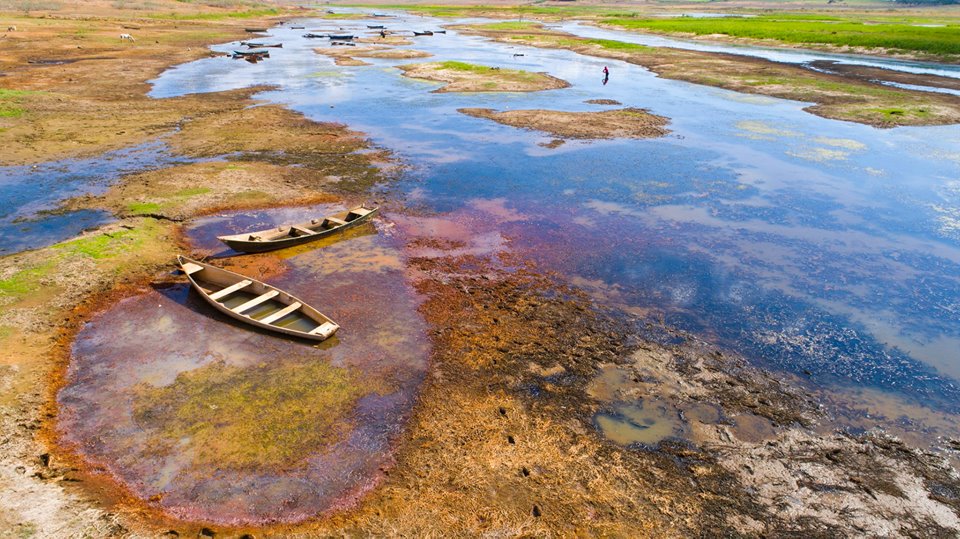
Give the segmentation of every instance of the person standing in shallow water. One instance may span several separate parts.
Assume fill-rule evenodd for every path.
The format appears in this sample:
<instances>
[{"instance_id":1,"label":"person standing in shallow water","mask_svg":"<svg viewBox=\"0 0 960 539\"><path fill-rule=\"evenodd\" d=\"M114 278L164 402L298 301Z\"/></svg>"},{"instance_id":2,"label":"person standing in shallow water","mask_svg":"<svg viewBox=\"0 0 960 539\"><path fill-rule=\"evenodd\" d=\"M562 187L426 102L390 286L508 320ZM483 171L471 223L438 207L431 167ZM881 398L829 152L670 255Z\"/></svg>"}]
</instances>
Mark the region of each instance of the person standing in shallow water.
<instances>
[{"instance_id":1,"label":"person standing in shallow water","mask_svg":"<svg viewBox=\"0 0 960 539\"><path fill-rule=\"evenodd\" d=\"M604 76L603 81L603 85L607 84L609 80L609 71L607 66L604 66L603 70Z\"/></svg>"}]
</instances>

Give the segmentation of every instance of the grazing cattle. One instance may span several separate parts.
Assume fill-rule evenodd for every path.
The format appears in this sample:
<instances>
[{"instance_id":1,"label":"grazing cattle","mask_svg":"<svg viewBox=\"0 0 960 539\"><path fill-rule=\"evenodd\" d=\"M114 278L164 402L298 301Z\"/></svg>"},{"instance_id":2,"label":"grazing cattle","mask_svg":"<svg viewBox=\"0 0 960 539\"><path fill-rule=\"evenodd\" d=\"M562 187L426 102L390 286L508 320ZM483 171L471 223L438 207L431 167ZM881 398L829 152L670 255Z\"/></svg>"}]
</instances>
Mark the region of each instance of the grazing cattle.
<instances>
[{"instance_id":1,"label":"grazing cattle","mask_svg":"<svg viewBox=\"0 0 960 539\"><path fill-rule=\"evenodd\" d=\"M17 30L16 26L9 26L7 29L7 31L12 32Z\"/></svg>"},{"instance_id":2,"label":"grazing cattle","mask_svg":"<svg viewBox=\"0 0 960 539\"><path fill-rule=\"evenodd\" d=\"M123 40L128 40L132 42L136 41L134 37L130 34L125 33L120 35L120 39Z\"/></svg>"}]
</instances>

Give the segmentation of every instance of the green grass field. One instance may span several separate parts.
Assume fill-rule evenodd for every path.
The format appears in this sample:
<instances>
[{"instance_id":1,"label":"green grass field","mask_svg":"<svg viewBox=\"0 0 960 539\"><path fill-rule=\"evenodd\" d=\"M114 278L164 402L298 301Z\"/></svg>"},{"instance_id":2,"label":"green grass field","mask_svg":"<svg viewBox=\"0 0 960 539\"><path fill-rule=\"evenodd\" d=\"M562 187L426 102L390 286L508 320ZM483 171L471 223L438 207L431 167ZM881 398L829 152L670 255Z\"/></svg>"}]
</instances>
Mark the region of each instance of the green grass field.
<instances>
[{"instance_id":1,"label":"green grass field","mask_svg":"<svg viewBox=\"0 0 960 539\"><path fill-rule=\"evenodd\" d=\"M940 27L925 27L895 22L862 22L836 17L813 15L774 15L752 18L704 19L693 18L643 19L622 18L607 19L602 22L627 29L674 33L689 33L699 35L723 34L735 37L758 39L771 39L793 44L816 44L884 49L942 56L960 55L960 24L955 23Z\"/></svg>"}]
</instances>

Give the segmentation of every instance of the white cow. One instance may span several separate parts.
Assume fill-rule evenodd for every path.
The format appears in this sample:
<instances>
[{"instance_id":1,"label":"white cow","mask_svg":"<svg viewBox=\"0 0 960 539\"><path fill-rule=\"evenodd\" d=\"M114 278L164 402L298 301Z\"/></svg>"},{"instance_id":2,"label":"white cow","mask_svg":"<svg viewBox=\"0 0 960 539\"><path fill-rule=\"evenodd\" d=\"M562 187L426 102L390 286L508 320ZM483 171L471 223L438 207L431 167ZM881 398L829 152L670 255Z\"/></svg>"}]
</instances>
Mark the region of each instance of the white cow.
<instances>
[{"instance_id":1,"label":"white cow","mask_svg":"<svg viewBox=\"0 0 960 539\"><path fill-rule=\"evenodd\" d=\"M123 40L128 40L132 42L136 41L134 37L130 34L126 33L120 35L120 39Z\"/></svg>"},{"instance_id":2,"label":"white cow","mask_svg":"<svg viewBox=\"0 0 960 539\"><path fill-rule=\"evenodd\" d=\"M7 31L12 32L17 31L17 30L16 26L9 26L7 29Z\"/></svg>"}]
</instances>

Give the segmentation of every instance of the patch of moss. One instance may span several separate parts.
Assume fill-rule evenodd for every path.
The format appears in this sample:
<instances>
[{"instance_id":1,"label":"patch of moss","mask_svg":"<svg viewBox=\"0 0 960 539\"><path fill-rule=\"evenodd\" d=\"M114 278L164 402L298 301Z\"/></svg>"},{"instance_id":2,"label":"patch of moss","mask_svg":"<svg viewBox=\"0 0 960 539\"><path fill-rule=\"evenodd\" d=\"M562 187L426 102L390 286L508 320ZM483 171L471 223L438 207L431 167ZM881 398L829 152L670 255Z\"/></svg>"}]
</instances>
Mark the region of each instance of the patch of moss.
<instances>
[{"instance_id":1,"label":"patch of moss","mask_svg":"<svg viewBox=\"0 0 960 539\"><path fill-rule=\"evenodd\" d=\"M207 188L199 187L197 188L189 188L178 191L172 196L182 198L187 198L191 197L210 193L211 189Z\"/></svg>"},{"instance_id":2,"label":"patch of moss","mask_svg":"<svg viewBox=\"0 0 960 539\"><path fill-rule=\"evenodd\" d=\"M445 61L438 64L440 68L449 70L470 72L477 73L486 73L492 69L490 66L479 65L458 61Z\"/></svg>"},{"instance_id":3,"label":"patch of moss","mask_svg":"<svg viewBox=\"0 0 960 539\"><path fill-rule=\"evenodd\" d=\"M256 367L240 368L218 363L180 374L172 384L162 387L140 385L135 389L134 416L139 425L148 431L158 449L193 454L195 465L228 468L290 467L334 441L348 426L345 417L363 392L350 372L314 358L305 362L285 363L270 361Z\"/></svg>"},{"instance_id":4,"label":"patch of moss","mask_svg":"<svg viewBox=\"0 0 960 539\"><path fill-rule=\"evenodd\" d=\"M131 214L138 215L157 214L162 210L162 206L158 203L152 202L135 202L127 205L127 212Z\"/></svg>"},{"instance_id":5,"label":"patch of moss","mask_svg":"<svg viewBox=\"0 0 960 539\"><path fill-rule=\"evenodd\" d=\"M158 214L171 207L182 203L192 197L210 193L212 189L201 187L183 189L173 193L161 202L133 202L128 204L126 208L127 212L132 215L153 215Z\"/></svg>"},{"instance_id":6,"label":"patch of moss","mask_svg":"<svg viewBox=\"0 0 960 539\"><path fill-rule=\"evenodd\" d=\"M12 296L21 296L38 290L41 286L41 280L53 270L56 264L54 260L47 259L41 264L18 271L6 279L0 280L0 294Z\"/></svg>"},{"instance_id":7,"label":"patch of moss","mask_svg":"<svg viewBox=\"0 0 960 539\"><path fill-rule=\"evenodd\" d=\"M140 225L133 228L119 230L112 232L103 232L62 243L53 246L53 249L72 255L83 255L97 260L111 258L134 251L142 246L150 239L155 236L160 229L159 224L153 220L144 220Z\"/></svg>"},{"instance_id":8,"label":"patch of moss","mask_svg":"<svg viewBox=\"0 0 960 539\"><path fill-rule=\"evenodd\" d=\"M20 105L24 97L31 95L38 94L39 92L20 90L0 89L0 118L19 118L25 111Z\"/></svg>"}]
</instances>

